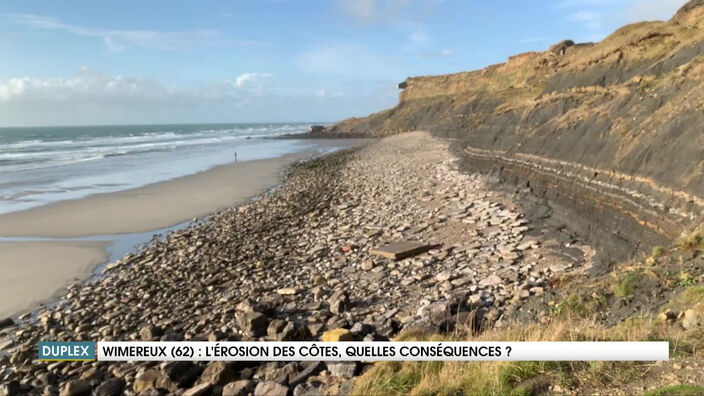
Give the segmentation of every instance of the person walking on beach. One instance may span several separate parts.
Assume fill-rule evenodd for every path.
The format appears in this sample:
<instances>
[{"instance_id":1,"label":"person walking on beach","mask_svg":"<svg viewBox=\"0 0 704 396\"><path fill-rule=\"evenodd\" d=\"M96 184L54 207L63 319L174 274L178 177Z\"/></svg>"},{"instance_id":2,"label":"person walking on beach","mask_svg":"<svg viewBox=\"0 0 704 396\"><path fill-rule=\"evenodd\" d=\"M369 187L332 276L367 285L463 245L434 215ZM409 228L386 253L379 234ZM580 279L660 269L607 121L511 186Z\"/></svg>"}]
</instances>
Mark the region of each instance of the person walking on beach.
<instances>
[{"instance_id":1,"label":"person walking on beach","mask_svg":"<svg viewBox=\"0 0 704 396\"><path fill-rule=\"evenodd\" d=\"M237 152L236 151L234 152L235 162L237 162Z\"/></svg>"}]
</instances>

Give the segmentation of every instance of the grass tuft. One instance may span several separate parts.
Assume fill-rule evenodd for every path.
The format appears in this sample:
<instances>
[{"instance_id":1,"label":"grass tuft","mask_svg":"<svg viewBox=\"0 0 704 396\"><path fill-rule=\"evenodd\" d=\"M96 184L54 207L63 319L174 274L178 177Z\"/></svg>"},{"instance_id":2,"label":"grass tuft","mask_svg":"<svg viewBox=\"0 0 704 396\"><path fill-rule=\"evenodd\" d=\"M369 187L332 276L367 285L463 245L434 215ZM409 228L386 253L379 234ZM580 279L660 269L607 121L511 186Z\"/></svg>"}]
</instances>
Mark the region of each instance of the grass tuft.
<instances>
[{"instance_id":1,"label":"grass tuft","mask_svg":"<svg viewBox=\"0 0 704 396\"><path fill-rule=\"evenodd\" d=\"M633 296L637 289L647 289L654 283L659 282L659 278L652 270L639 268L625 272L616 279L616 283L613 287L614 296L623 298Z\"/></svg>"},{"instance_id":2,"label":"grass tuft","mask_svg":"<svg viewBox=\"0 0 704 396\"><path fill-rule=\"evenodd\" d=\"M627 297L633 295L636 287L642 278L642 271L630 271L620 278L616 284L614 288L614 295L617 297Z\"/></svg>"},{"instance_id":3,"label":"grass tuft","mask_svg":"<svg viewBox=\"0 0 704 396\"><path fill-rule=\"evenodd\" d=\"M691 233L687 235L680 238L678 245L684 250L691 251L704 250L704 227L700 226L700 227Z\"/></svg>"},{"instance_id":4,"label":"grass tuft","mask_svg":"<svg viewBox=\"0 0 704 396\"><path fill-rule=\"evenodd\" d=\"M666 251L665 250L662 246L654 246L651 250L651 257L657 258L660 257L664 255Z\"/></svg>"}]
</instances>

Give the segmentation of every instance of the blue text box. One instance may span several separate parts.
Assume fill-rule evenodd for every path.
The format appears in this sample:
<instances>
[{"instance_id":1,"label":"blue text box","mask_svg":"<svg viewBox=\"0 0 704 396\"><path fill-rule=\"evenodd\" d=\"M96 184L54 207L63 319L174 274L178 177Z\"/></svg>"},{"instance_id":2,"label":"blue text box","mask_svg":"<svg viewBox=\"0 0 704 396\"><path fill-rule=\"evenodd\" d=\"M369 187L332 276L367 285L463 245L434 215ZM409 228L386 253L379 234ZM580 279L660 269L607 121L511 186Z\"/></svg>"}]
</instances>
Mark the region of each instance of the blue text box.
<instances>
[{"instance_id":1,"label":"blue text box","mask_svg":"<svg viewBox=\"0 0 704 396\"><path fill-rule=\"evenodd\" d=\"M91 361L96 359L96 350L94 342L39 342L38 350L40 360L51 361Z\"/></svg>"}]
</instances>

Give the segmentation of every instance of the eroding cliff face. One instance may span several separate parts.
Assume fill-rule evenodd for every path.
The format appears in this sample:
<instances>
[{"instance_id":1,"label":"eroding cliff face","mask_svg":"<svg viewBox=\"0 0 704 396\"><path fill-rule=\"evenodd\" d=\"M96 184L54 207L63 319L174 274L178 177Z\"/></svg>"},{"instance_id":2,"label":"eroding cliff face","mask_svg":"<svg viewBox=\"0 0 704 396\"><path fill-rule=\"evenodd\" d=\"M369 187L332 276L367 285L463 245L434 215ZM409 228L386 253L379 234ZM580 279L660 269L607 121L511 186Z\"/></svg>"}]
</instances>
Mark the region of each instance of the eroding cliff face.
<instances>
[{"instance_id":1,"label":"eroding cliff face","mask_svg":"<svg viewBox=\"0 0 704 396\"><path fill-rule=\"evenodd\" d=\"M550 198L552 204L590 219L583 224L586 231L604 240L622 239L634 246L659 243L676 238L685 228L702 221L704 210L704 23L704 1L694 0L687 4L669 22L646 22L625 26L597 44L575 44L570 41L558 43L545 52L527 53L512 57L506 63L475 71L442 76L416 77L406 80L397 107L363 118L346 120L330 128L333 133L365 133L383 135L418 129L429 130L439 136L457 139L468 166L497 174L518 185L528 185L535 193Z\"/></svg>"}]
</instances>

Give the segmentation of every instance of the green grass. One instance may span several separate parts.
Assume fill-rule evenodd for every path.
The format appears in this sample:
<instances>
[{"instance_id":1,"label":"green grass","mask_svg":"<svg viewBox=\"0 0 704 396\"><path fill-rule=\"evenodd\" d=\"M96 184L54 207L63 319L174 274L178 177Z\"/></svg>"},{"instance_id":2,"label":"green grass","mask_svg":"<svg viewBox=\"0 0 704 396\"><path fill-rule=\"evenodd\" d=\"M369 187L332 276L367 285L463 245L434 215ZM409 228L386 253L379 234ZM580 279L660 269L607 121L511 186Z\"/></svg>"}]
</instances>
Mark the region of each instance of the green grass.
<instances>
[{"instance_id":1,"label":"green grass","mask_svg":"<svg viewBox=\"0 0 704 396\"><path fill-rule=\"evenodd\" d=\"M681 384L677 385L672 385L656 389L645 393L645 396L697 396L701 395L704 396L704 386L684 385Z\"/></svg>"},{"instance_id":2,"label":"green grass","mask_svg":"<svg viewBox=\"0 0 704 396\"><path fill-rule=\"evenodd\" d=\"M595 293L590 296L582 296L575 294L569 296L552 308L552 314L556 317L561 319L568 318L586 318L605 308L607 306L608 302L605 296Z\"/></svg>"},{"instance_id":3,"label":"green grass","mask_svg":"<svg viewBox=\"0 0 704 396\"><path fill-rule=\"evenodd\" d=\"M615 286L614 291L614 295L617 297L627 297L633 295L636 287L639 282L642 278L642 271L632 271L627 273L619 280Z\"/></svg>"},{"instance_id":4,"label":"green grass","mask_svg":"<svg viewBox=\"0 0 704 396\"><path fill-rule=\"evenodd\" d=\"M636 290L640 288L641 289L648 288L659 281L657 276L653 271L640 268L626 272L616 279L616 283L613 288L614 297L628 297L634 295Z\"/></svg>"},{"instance_id":5,"label":"green grass","mask_svg":"<svg viewBox=\"0 0 704 396\"><path fill-rule=\"evenodd\" d=\"M693 277L692 278L689 274L682 272L684 273L681 273L678 280L676 284L681 287L686 287L688 288L694 286L696 283Z\"/></svg>"},{"instance_id":6,"label":"green grass","mask_svg":"<svg viewBox=\"0 0 704 396\"><path fill-rule=\"evenodd\" d=\"M655 258L661 257L665 252L665 249L661 246L654 246L651 250L651 256Z\"/></svg>"},{"instance_id":7,"label":"green grass","mask_svg":"<svg viewBox=\"0 0 704 396\"><path fill-rule=\"evenodd\" d=\"M510 395L508 396L543 394L550 391L551 386L559 385L563 389L607 389L613 386L619 387L640 379L647 371L642 364L635 362L418 362L381 362L376 364L356 381L354 394L366 395ZM679 337L675 333L681 331L676 328L647 319L626 321L614 327L606 327L590 320L578 319L572 317L553 321L547 325L518 325L504 329L491 329L475 337L461 339L473 341L610 341L657 340ZM411 341L444 341L454 338L424 333L418 330L404 333L396 340Z\"/></svg>"},{"instance_id":8,"label":"green grass","mask_svg":"<svg viewBox=\"0 0 704 396\"><path fill-rule=\"evenodd\" d=\"M690 286L685 289L677 296L670 301L664 308L674 309L679 311L681 310L690 308L700 303L704 302L704 286Z\"/></svg>"},{"instance_id":9,"label":"green grass","mask_svg":"<svg viewBox=\"0 0 704 396\"><path fill-rule=\"evenodd\" d=\"M386 394L390 395L395 394L401 395L406 394L417 385L426 376L434 375L442 366L444 362L415 362L411 364L400 362L386 362L378 365L377 368L379 370L378 375L383 379L375 384L375 390L382 394Z\"/></svg>"}]
</instances>

